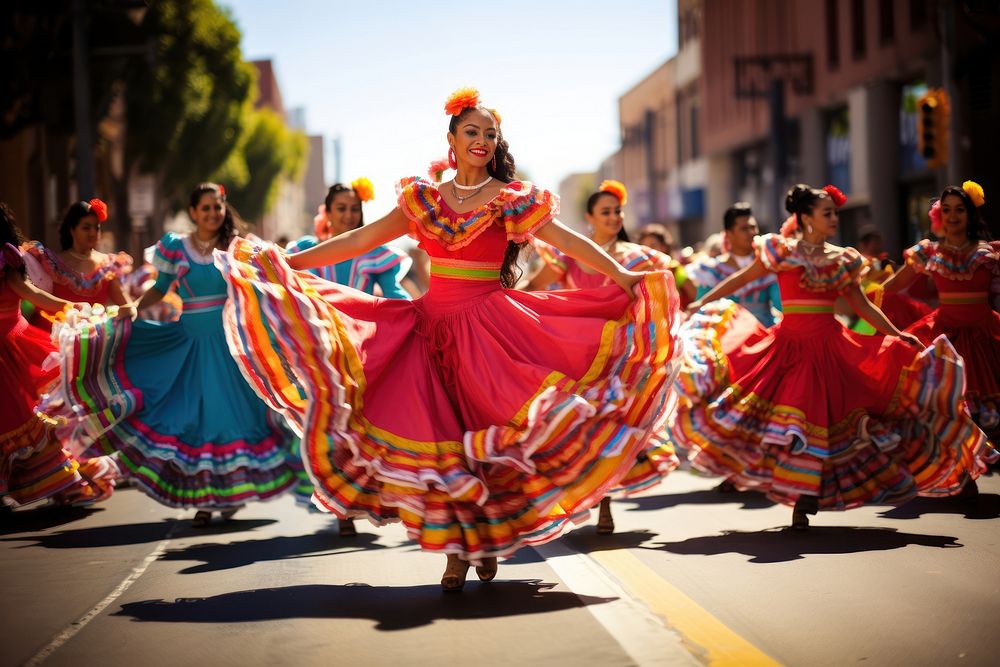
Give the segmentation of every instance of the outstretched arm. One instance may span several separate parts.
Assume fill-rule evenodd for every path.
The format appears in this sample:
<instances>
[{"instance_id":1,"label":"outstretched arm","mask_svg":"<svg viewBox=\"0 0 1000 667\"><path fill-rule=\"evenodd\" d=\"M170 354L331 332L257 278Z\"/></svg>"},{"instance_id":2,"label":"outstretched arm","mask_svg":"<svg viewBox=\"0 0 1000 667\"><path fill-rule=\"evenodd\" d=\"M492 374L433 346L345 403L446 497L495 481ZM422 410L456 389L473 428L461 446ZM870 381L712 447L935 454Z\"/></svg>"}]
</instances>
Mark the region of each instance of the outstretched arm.
<instances>
[{"instance_id":1,"label":"outstretched arm","mask_svg":"<svg viewBox=\"0 0 1000 667\"><path fill-rule=\"evenodd\" d=\"M397 207L381 219L327 240L311 248L287 257L287 263L292 269L300 270L332 265L352 258L406 234L409 230L408 220L401 210Z\"/></svg>"},{"instance_id":2,"label":"outstretched arm","mask_svg":"<svg viewBox=\"0 0 1000 667\"><path fill-rule=\"evenodd\" d=\"M56 312L61 310L66 306L75 303L57 297L39 288L27 281L19 272L11 271L7 279L7 283L16 294L22 299L28 301L38 308L50 312Z\"/></svg>"},{"instance_id":3,"label":"outstretched arm","mask_svg":"<svg viewBox=\"0 0 1000 667\"><path fill-rule=\"evenodd\" d=\"M537 238L557 248L567 255L610 278L627 292L631 293L632 287L642 278L642 274L626 270L598 246L589 239L566 227L556 220L553 220L540 228L534 233Z\"/></svg>"},{"instance_id":4,"label":"outstretched arm","mask_svg":"<svg viewBox=\"0 0 1000 667\"><path fill-rule=\"evenodd\" d=\"M701 298L691 303L688 307L689 311L698 310L706 303L729 296L747 284L764 276L767 272L766 268L758 257L753 263L722 281Z\"/></svg>"},{"instance_id":5,"label":"outstretched arm","mask_svg":"<svg viewBox=\"0 0 1000 667\"><path fill-rule=\"evenodd\" d=\"M922 344L915 336L900 331L886 316L879 308L872 303L859 285L855 284L846 291L844 296L859 316L870 324L881 334L899 337L917 348L923 348Z\"/></svg>"},{"instance_id":6,"label":"outstretched arm","mask_svg":"<svg viewBox=\"0 0 1000 667\"><path fill-rule=\"evenodd\" d=\"M882 285L885 294L893 294L904 290L912 284L913 284L920 274L910 265L906 264L896 272L887 280Z\"/></svg>"},{"instance_id":7,"label":"outstretched arm","mask_svg":"<svg viewBox=\"0 0 1000 667\"><path fill-rule=\"evenodd\" d=\"M532 276L525 288L526 291L535 291L542 290L557 282L560 277L558 272L553 267L546 263Z\"/></svg>"}]
</instances>

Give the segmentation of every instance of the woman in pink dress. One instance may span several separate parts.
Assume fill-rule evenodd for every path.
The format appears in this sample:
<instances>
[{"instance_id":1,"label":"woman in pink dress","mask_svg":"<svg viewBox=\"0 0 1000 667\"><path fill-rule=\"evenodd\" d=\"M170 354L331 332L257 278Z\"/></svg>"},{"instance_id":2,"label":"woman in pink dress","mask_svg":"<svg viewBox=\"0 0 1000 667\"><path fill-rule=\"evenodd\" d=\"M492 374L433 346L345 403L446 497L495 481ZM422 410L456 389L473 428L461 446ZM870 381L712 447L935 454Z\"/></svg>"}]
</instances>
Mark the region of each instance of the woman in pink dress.
<instances>
[{"instance_id":1,"label":"woman in pink dress","mask_svg":"<svg viewBox=\"0 0 1000 667\"><path fill-rule=\"evenodd\" d=\"M685 392L671 432L694 452L693 464L731 479L738 488L760 490L776 501L793 506L792 528L807 529L810 515L820 510L841 510L869 503L903 503L918 494L939 496L959 494L965 482L978 476L995 453L971 418L964 399L965 374L961 359L946 337L939 336L926 348L914 335L899 331L865 296L859 282L862 260L858 251L828 244L838 225L837 207L847 199L831 185L821 190L798 184L786 197L786 207L793 216L779 235L768 234L756 240L757 260L719 285L691 307L699 309L684 326L685 366L679 378ZM777 274L785 317L769 330L762 327L737 341L725 340L729 324L746 311L733 303L714 302L769 271ZM834 316L834 302L843 295L858 314L884 335L864 336L844 328Z\"/></svg>"},{"instance_id":2,"label":"woman in pink dress","mask_svg":"<svg viewBox=\"0 0 1000 667\"><path fill-rule=\"evenodd\" d=\"M234 296L225 318L230 344L250 384L303 433L303 454L315 487L315 502L342 518L366 517L376 524L399 520L422 549L448 554L442 585L447 590L461 590L470 561L483 581L496 576L496 559L526 545L547 542L589 515L590 508L620 482L665 418L675 365L674 335L678 298L670 274L628 272L593 243L557 223L558 198L528 182L513 180L515 164L501 133L499 114L480 105L477 92L466 89L453 95L446 105L454 180L439 185L414 177L400 181L398 207L380 220L288 257L272 246L257 247L239 240L217 258ZM431 257L431 285L424 297L411 301L376 298L316 278L302 269L343 261L407 233L413 234ZM535 236L611 277L614 284L570 293L533 293L514 290L516 261L522 246Z\"/></svg>"},{"instance_id":3,"label":"woman in pink dress","mask_svg":"<svg viewBox=\"0 0 1000 667\"><path fill-rule=\"evenodd\" d=\"M939 294L939 307L909 327L907 331L926 343L944 334L964 360L966 375L966 397L973 418L990 437L994 444L1000 443L1000 311L1000 242L989 242L987 229L978 209L986 202L982 189L970 180L962 186L948 186L931 209L932 231L941 238L937 241L923 240L905 252L906 265L884 284L884 289L889 295L904 290L922 275L931 275Z\"/></svg>"},{"instance_id":4,"label":"woman in pink dress","mask_svg":"<svg viewBox=\"0 0 1000 667\"><path fill-rule=\"evenodd\" d=\"M627 270L644 272L657 270L674 272L675 283L680 287L681 283L673 269L680 267L670 256L648 247L630 242L628 234L624 227L624 207L627 203L627 189L618 181L606 180L587 199L585 217L591 229L590 240L599 246ZM554 286L563 289L591 289L611 284L611 279L603 273L594 270L546 243L536 241L535 248L545 265L528 282L527 290L532 291L542 290ZM631 495L655 486L680 464L673 445L666 437L658 437L650 440L647 448L639 457L632 469L612 492L616 494ZM605 497L600 503L597 527L597 534L610 534L614 532L614 521L609 497Z\"/></svg>"}]
</instances>

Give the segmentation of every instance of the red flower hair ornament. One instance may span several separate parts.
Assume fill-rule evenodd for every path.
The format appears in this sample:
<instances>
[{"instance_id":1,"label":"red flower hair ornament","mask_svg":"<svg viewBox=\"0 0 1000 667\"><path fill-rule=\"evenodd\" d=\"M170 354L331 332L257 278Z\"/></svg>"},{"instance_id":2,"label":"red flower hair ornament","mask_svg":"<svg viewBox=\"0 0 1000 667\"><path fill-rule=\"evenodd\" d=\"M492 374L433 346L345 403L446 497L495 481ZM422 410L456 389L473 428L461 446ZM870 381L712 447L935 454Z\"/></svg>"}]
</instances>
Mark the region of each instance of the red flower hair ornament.
<instances>
[{"instance_id":1,"label":"red flower hair ornament","mask_svg":"<svg viewBox=\"0 0 1000 667\"><path fill-rule=\"evenodd\" d=\"M88 202L91 211L97 218L99 223L102 223L108 219L108 208L106 203L102 200L98 198L93 198Z\"/></svg>"},{"instance_id":2,"label":"red flower hair ornament","mask_svg":"<svg viewBox=\"0 0 1000 667\"><path fill-rule=\"evenodd\" d=\"M836 186L828 184L822 188L830 197L836 208L840 208L845 205L848 199L846 195L839 189Z\"/></svg>"}]
</instances>

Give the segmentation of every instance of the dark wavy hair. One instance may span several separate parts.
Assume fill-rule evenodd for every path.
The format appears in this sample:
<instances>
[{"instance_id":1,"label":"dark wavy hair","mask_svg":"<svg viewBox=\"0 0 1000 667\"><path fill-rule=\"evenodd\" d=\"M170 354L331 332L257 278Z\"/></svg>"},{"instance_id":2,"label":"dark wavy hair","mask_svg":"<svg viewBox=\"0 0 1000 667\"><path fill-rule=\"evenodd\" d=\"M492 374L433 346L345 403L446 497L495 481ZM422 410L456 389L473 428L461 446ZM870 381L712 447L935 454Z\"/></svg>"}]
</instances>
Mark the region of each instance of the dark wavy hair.
<instances>
[{"instance_id":1,"label":"dark wavy hair","mask_svg":"<svg viewBox=\"0 0 1000 667\"><path fill-rule=\"evenodd\" d=\"M500 123L497 121L497 144L493 160L487 164L487 173L495 179L503 183L509 183L515 180L516 166L514 158L510 152L508 142L504 139ZM527 242L518 243L508 241L500 273L500 280L502 285L507 288L514 288L521 274L517 261L521 251ZM449 133L455 134L461 120L474 110L481 110L493 115L493 113L484 107L468 107L464 109L457 115L451 117L449 123Z\"/></svg>"},{"instance_id":2,"label":"dark wavy hair","mask_svg":"<svg viewBox=\"0 0 1000 667\"><path fill-rule=\"evenodd\" d=\"M202 196L208 193L213 193L219 196L223 203L225 211L223 224L220 230L218 242L216 248L226 250L234 237L245 232L247 228L234 209L227 201L223 188L216 183L204 182L195 187L190 194L189 203L190 208L196 208Z\"/></svg>"},{"instance_id":3,"label":"dark wavy hair","mask_svg":"<svg viewBox=\"0 0 1000 667\"><path fill-rule=\"evenodd\" d=\"M967 211L968 219L968 223L966 229L966 233L969 239L973 241L987 241L992 240L988 228L979 208L974 203L971 198L961 186L949 185L941 192L940 201L943 201L946 196L952 195L960 197Z\"/></svg>"},{"instance_id":4,"label":"dark wavy hair","mask_svg":"<svg viewBox=\"0 0 1000 667\"><path fill-rule=\"evenodd\" d=\"M334 199L336 195L344 192L356 194L351 186L338 183L336 183L330 187L324 200L324 204L326 212L329 213ZM360 228L364 224L363 211L363 206L362 204L359 222L356 228Z\"/></svg>"},{"instance_id":5,"label":"dark wavy hair","mask_svg":"<svg viewBox=\"0 0 1000 667\"><path fill-rule=\"evenodd\" d=\"M798 184L788 191L785 200L785 207L787 212L795 215L797 224L802 228L801 215L806 214L810 214L820 200L831 196L824 190L815 188L805 184Z\"/></svg>"},{"instance_id":6,"label":"dark wavy hair","mask_svg":"<svg viewBox=\"0 0 1000 667\"><path fill-rule=\"evenodd\" d=\"M586 210L588 214L593 214L595 208L601 197L606 195L611 197L620 203L620 201L617 196L612 192L599 190L591 194L588 198L586 204ZM618 231L617 238L619 241L630 242L630 238L623 225L621 229Z\"/></svg>"},{"instance_id":7,"label":"dark wavy hair","mask_svg":"<svg viewBox=\"0 0 1000 667\"><path fill-rule=\"evenodd\" d=\"M748 216L752 216L752 210L751 205L747 202L736 202L725 211L723 221L725 231L730 231L735 226L737 218Z\"/></svg>"},{"instance_id":8,"label":"dark wavy hair","mask_svg":"<svg viewBox=\"0 0 1000 667\"><path fill-rule=\"evenodd\" d=\"M18 248L24 241L24 237L17 225L12 211L5 202L0 202L0 247L8 243ZM20 274L24 277L25 273L23 265L19 270Z\"/></svg>"},{"instance_id":9,"label":"dark wavy hair","mask_svg":"<svg viewBox=\"0 0 1000 667\"><path fill-rule=\"evenodd\" d=\"M96 218L96 214L89 203L85 201L78 201L69 206L64 216L59 228L59 239L62 250L67 250L71 248L73 243L71 231L79 225L83 218L92 215Z\"/></svg>"}]
</instances>

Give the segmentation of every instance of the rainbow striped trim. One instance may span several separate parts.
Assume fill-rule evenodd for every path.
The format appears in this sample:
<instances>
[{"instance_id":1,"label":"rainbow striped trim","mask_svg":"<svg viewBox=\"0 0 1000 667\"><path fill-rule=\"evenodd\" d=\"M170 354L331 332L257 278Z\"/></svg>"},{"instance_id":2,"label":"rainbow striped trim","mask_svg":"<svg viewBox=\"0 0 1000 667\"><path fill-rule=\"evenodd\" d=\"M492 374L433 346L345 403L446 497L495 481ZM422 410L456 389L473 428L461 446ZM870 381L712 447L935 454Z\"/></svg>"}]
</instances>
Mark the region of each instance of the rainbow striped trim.
<instances>
[{"instance_id":1,"label":"rainbow striped trim","mask_svg":"<svg viewBox=\"0 0 1000 667\"><path fill-rule=\"evenodd\" d=\"M499 280L502 264L493 262L482 262L432 257L430 272L432 277L486 282Z\"/></svg>"},{"instance_id":2,"label":"rainbow striped trim","mask_svg":"<svg viewBox=\"0 0 1000 667\"><path fill-rule=\"evenodd\" d=\"M788 300L783 302L782 309L785 314L832 314L834 311L834 306L832 302L827 300Z\"/></svg>"},{"instance_id":3,"label":"rainbow striped trim","mask_svg":"<svg viewBox=\"0 0 1000 667\"><path fill-rule=\"evenodd\" d=\"M200 297L191 297L184 300L184 313L189 314L196 313L201 314L221 311L225 303L227 298L226 294L216 294Z\"/></svg>"},{"instance_id":4,"label":"rainbow striped trim","mask_svg":"<svg viewBox=\"0 0 1000 667\"><path fill-rule=\"evenodd\" d=\"M989 291L977 291L973 292L941 292L939 295L939 300L941 304L956 305L983 304L987 303L989 295Z\"/></svg>"}]
</instances>

